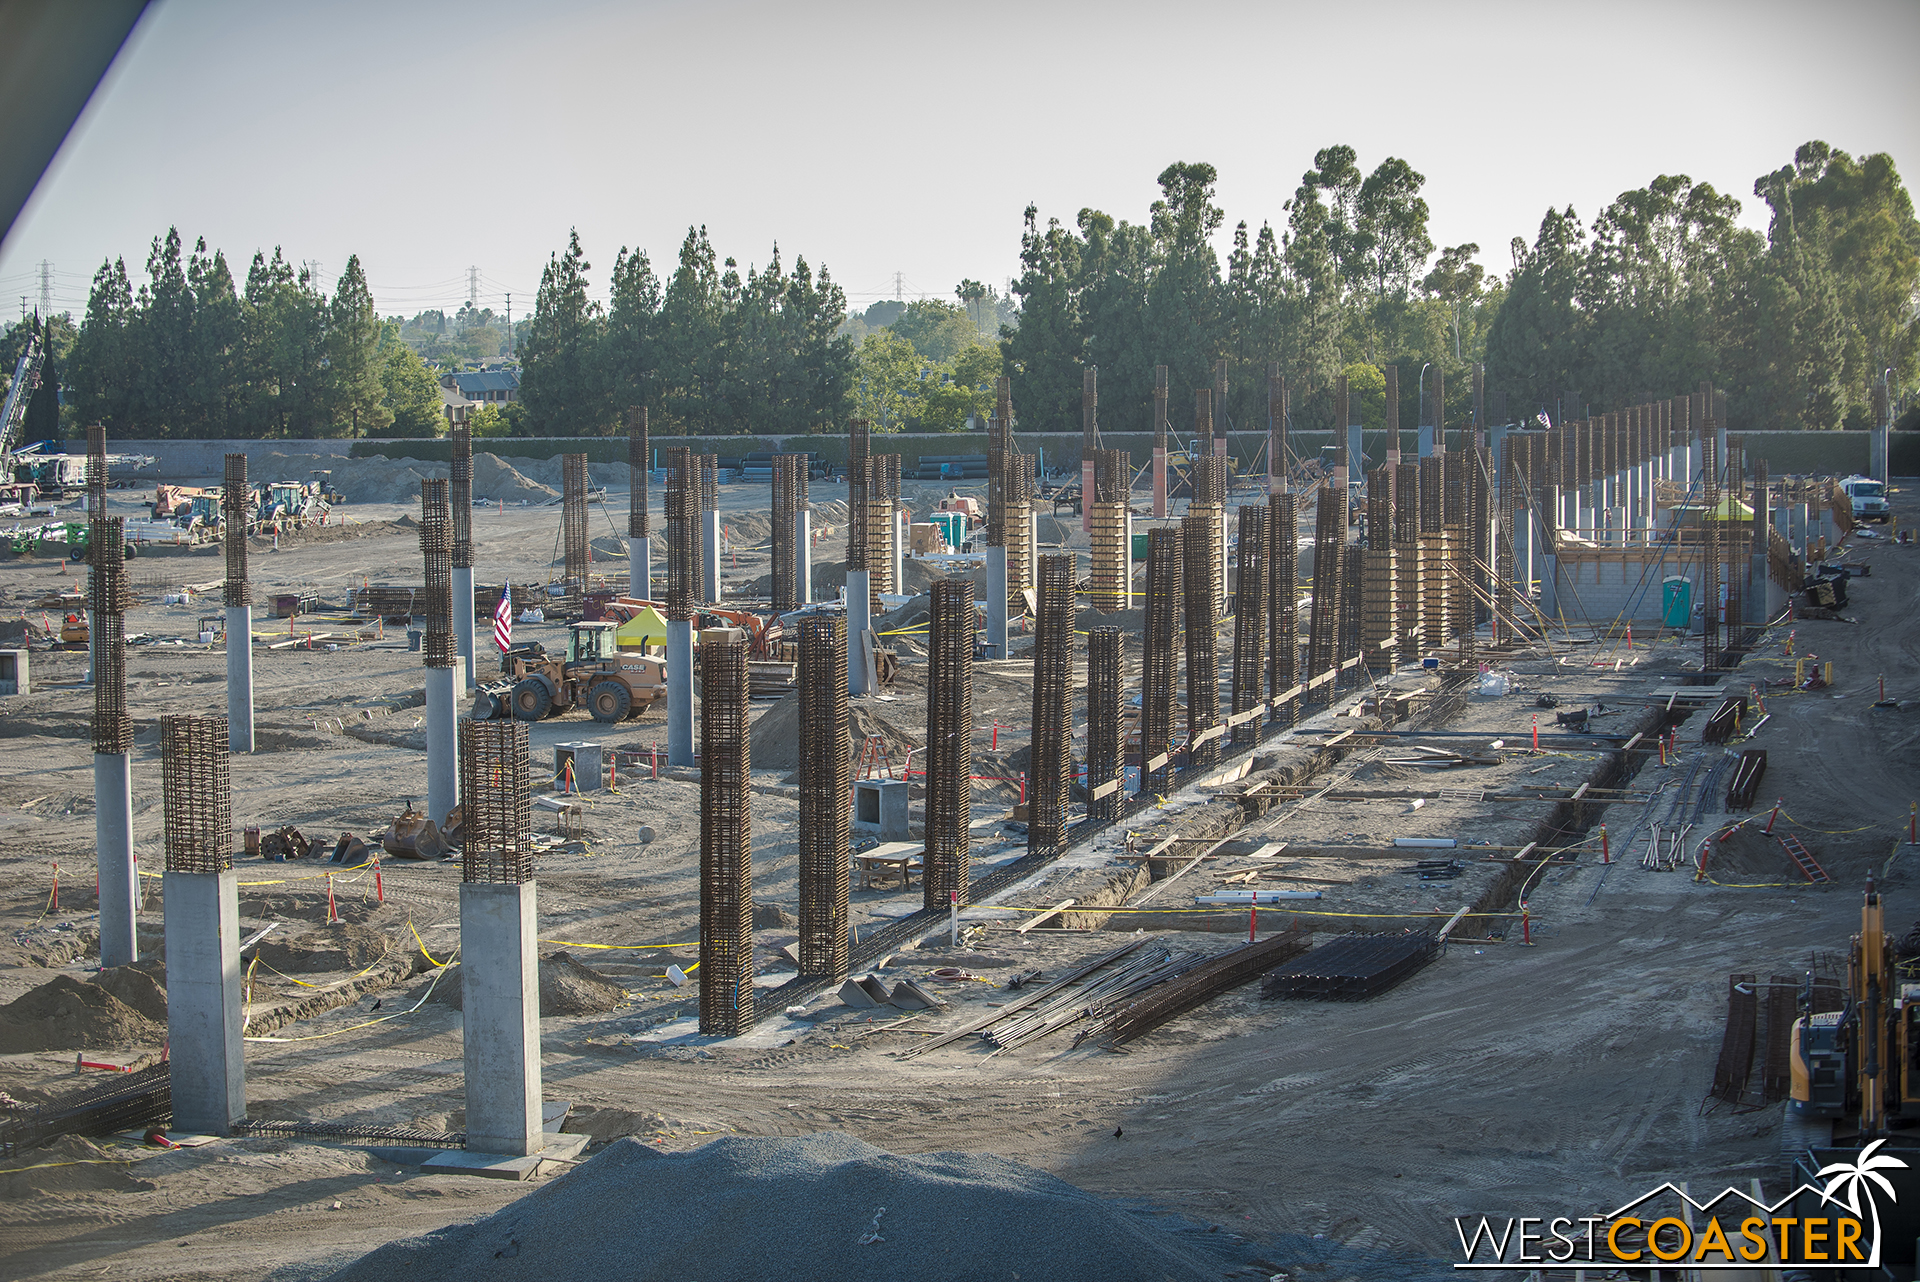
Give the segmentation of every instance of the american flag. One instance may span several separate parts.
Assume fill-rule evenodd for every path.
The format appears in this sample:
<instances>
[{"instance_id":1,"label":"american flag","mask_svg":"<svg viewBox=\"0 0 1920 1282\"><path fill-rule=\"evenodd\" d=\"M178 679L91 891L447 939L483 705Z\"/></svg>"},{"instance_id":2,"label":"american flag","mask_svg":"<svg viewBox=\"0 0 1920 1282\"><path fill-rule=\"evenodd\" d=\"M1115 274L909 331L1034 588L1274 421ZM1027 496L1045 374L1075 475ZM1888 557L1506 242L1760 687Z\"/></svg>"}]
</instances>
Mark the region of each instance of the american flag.
<instances>
[{"instance_id":1,"label":"american flag","mask_svg":"<svg viewBox=\"0 0 1920 1282\"><path fill-rule=\"evenodd\" d=\"M510 648L512 641L512 608L510 594L510 584L503 586L502 595L493 616L493 635L496 646L503 654Z\"/></svg>"}]
</instances>

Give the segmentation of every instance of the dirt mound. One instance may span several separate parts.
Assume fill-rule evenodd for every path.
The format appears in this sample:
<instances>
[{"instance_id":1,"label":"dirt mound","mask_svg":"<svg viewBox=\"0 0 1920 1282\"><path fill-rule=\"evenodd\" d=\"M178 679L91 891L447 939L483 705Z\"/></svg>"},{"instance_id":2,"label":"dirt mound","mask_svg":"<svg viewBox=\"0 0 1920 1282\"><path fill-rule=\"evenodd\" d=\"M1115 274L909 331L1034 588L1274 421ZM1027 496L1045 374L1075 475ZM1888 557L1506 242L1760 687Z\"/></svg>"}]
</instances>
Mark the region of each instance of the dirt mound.
<instances>
[{"instance_id":1,"label":"dirt mound","mask_svg":"<svg viewBox=\"0 0 1920 1282\"><path fill-rule=\"evenodd\" d=\"M473 458L473 492L476 497L512 502L525 501L540 502L559 496L558 489L529 478L511 463L495 455L476 453Z\"/></svg>"},{"instance_id":2,"label":"dirt mound","mask_svg":"<svg viewBox=\"0 0 1920 1282\"><path fill-rule=\"evenodd\" d=\"M750 760L755 769L793 771L799 766L799 741L800 695L796 690L772 704L753 725L750 734ZM855 744L863 744L868 736L879 735L897 763L903 763L908 750L920 746L919 739L899 729L862 704L856 703L849 707L849 743L846 750L850 756Z\"/></svg>"},{"instance_id":3,"label":"dirt mound","mask_svg":"<svg viewBox=\"0 0 1920 1282\"><path fill-rule=\"evenodd\" d=\"M1777 838L1763 833L1765 815L1717 834L1707 839L1706 874L1718 881L1799 882L1805 880Z\"/></svg>"},{"instance_id":4,"label":"dirt mound","mask_svg":"<svg viewBox=\"0 0 1920 1282\"><path fill-rule=\"evenodd\" d=\"M106 987L61 975L0 1008L0 1054L160 1045L167 1035L165 1026L146 1017L114 996Z\"/></svg>"},{"instance_id":5,"label":"dirt mound","mask_svg":"<svg viewBox=\"0 0 1920 1282\"><path fill-rule=\"evenodd\" d=\"M258 954L263 965L284 973L314 973L363 968L381 959L392 949L392 942L379 930L357 924L344 924L294 936L285 936L278 930L259 945Z\"/></svg>"},{"instance_id":6,"label":"dirt mound","mask_svg":"<svg viewBox=\"0 0 1920 1282\"><path fill-rule=\"evenodd\" d=\"M543 1017L601 1013L615 1009L627 1000L624 989L617 983L575 960L567 952L558 952L539 960L539 990L540 1012ZM462 969L457 966L442 976L431 998L458 1010L463 1010Z\"/></svg>"},{"instance_id":7,"label":"dirt mound","mask_svg":"<svg viewBox=\"0 0 1920 1282\"><path fill-rule=\"evenodd\" d=\"M494 1279L599 1277L686 1282L777 1275L785 1279L937 1282L1016 1274L1054 1282L1179 1282L1222 1276L1224 1244L1209 1243L1205 1232L1178 1233L1043 1172L993 1155L951 1152L899 1157L840 1133L794 1138L725 1137L686 1153L660 1153L633 1139L620 1140L580 1167L489 1217L386 1245L332 1276L339 1282L462 1282L479 1275ZM645 1207L644 1217L609 1213L626 1207Z\"/></svg>"},{"instance_id":8,"label":"dirt mound","mask_svg":"<svg viewBox=\"0 0 1920 1282\"><path fill-rule=\"evenodd\" d=\"M91 982L105 989L121 1002L141 1016L163 1025L167 1017L167 1000L165 991L160 982L146 970L129 966L101 970Z\"/></svg>"},{"instance_id":9,"label":"dirt mound","mask_svg":"<svg viewBox=\"0 0 1920 1282\"><path fill-rule=\"evenodd\" d=\"M121 1192L151 1191L155 1186L130 1174L133 1164L83 1137L68 1135L20 1153L0 1163L0 1199L17 1204L44 1194L66 1194L98 1191Z\"/></svg>"}]
</instances>

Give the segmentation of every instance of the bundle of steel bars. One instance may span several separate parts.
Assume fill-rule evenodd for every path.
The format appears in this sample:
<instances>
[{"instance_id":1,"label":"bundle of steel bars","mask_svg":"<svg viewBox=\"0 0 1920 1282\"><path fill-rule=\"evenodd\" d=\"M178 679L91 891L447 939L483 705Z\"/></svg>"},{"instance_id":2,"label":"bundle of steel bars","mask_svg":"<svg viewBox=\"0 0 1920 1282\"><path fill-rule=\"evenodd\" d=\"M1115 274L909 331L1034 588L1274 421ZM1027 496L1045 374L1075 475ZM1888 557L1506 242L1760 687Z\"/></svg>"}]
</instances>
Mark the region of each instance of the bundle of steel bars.
<instances>
[{"instance_id":1,"label":"bundle of steel bars","mask_svg":"<svg viewBox=\"0 0 1920 1282\"><path fill-rule=\"evenodd\" d=\"M1104 1038L1109 1045L1119 1046L1220 995L1305 952L1310 942L1312 933L1296 928L1228 951L1195 965L1115 1010L1089 1035Z\"/></svg>"},{"instance_id":2,"label":"bundle of steel bars","mask_svg":"<svg viewBox=\"0 0 1920 1282\"><path fill-rule=\"evenodd\" d=\"M1064 847L1072 773L1071 734L1068 699L1072 678L1074 555L1057 554L1041 557L1034 659L1030 777L1028 792L1028 853L1056 854Z\"/></svg>"},{"instance_id":3,"label":"bundle of steel bars","mask_svg":"<svg viewBox=\"0 0 1920 1282\"><path fill-rule=\"evenodd\" d=\"M1170 948L1154 942L1133 955L1096 972L1044 1002L985 1028L980 1035L995 1048L994 1054L1021 1046L1087 1019L1102 1020L1143 991L1171 979L1204 960L1205 955L1195 950Z\"/></svg>"},{"instance_id":4,"label":"bundle of steel bars","mask_svg":"<svg viewBox=\"0 0 1920 1282\"><path fill-rule=\"evenodd\" d=\"M463 719L459 723L459 769L464 835L461 876L464 882L518 884L533 880L534 854L531 842L531 781L528 724L516 719L480 720Z\"/></svg>"},{"instance_id":5,"label":"bundle of steel bars","mask_svg":"<svg viewBox=\"0 0 1920 1282\"><path fill-rule=\"evenodd\" d=\"M422 480L422 514L419 537L424 560L425 598L424 660L427 667L448 668L453 666L456 652L452 623L452 586L451 569L452 535L448 509L448 481L436 477Z\"/></svg>"},{"instance_id":6,"label":"bundle of steel bars","mask_svg":"<svg viewBox=\"0 0 1920 1282\"><path fill-rule=\"evenodd\" d=\"M851 785L848 734L848 695L844 616L811 616L801 620L799 635L800 743L798 841L800 974L837 981L845 978L848 966L848 911L850 864L848 797Z\"/></svg>"},{"instance_id":7,"label":"bundle of steel bars","mask_svg":"<svg viewBox=\"0 0 1920 1282\"><path fill-rule=\"evenodd\" d=\"M933 584L927 672L927 737L923 906L930 909L967 904L970 867L972 696L972 665L975 646L975 610L973 582L948 577Z\"/></svg>"},{"instance_id":8,"label":"bundle of steel bars","mask_svg":"<svg viewBox=\"0 0 1920 1282\"><path fill-rule=\"evenodd\" d=\"M168 1123L171 1119L171 1067L164 1062L125 1074L115 1074L92 1085L0 1119L0 1158L12 1160L23 1152L63 1135L103 1136Z\"/></svg>"},{"instance_id":9,"label":"bundle of steel bars","mask_svg":"<svg viewBox=\"0 0 1920 1282\"><path fill-rule=\"evenodd\" d=\"M168 872L222 873L232 868L231 798L227 717L171 714L161 717L164 864Z\"/></svg>"},{"instance_id":10,"label":"bundle of steel bars","mask_svg":"<svg viewBox=\"0 0 1920 1282\"><path fill-rule=\"evenodd\" d=\"M1117 627L1097 627L1089 630L1087 644L1087 759L1088 818L1099 823L1117 817L1121 799L1118 776L1121 764L1120 702L1121 632ZM1112 789L1096 796L1102 786L1113 783Z\"/></svg>"},{"instance_id":11,"label":"bundle of steel bars","mask_svg":"<svg viewBox=\"0 0 1920 1282\"><path fill-rule=\"evenodd\" d=\"M1179 527L1150 530L1146 580L1147 602L1143 641L1141 743L1142 776L1140 790L1143 795L1166 794L1172 777L1170 762L1173 712L1178 674L1177 637L1177 608L1183 597L1183 536ZM1160 765L1150 765L1157 758L1162 759Z\"/></svg>"},{"instance_id":12,"label":"bundle of steel bars","mask_svg":"<svg viewBox=\"0 0 1920 1282\"><path fill-rule=\"evenodd\" d=\"M1410 930L1399 934L1345 934L1273 970L1265 978L1261 995L1268 997L1343 1000L1359 1000L1382 994L1432 961L1439 953L1442 944L1435 933Z\"/></svg>"},{"instance_id":13,"label":"bundle of steel bars","mask_svg":"<svg viewBox=\"0 0 1920 1282\"><path fill-rule=\"evenodd\" d=\"M1235 606L1231 700L1234 714L1249 712L1262 698L1265 634L1267 627L1267 509L1259 505L1245 505L1238 509L1238 580ZM1258 740L1260 729L1257 718L1235 723L1230 737L1235 744L1252 744Z\"/></svg>"},{"instance_id":14,"label":"bundle of steel bars","mask_svg":"<svg viewBox=\"0 0 1920 1282\"><path fill-rule=\"evenodd\" d=\"M750 763L748 725L747 636L741 629L704 631L699 649L701 680L700 1032L711 1035L736 1036L752 1026L755 1019L752 899L752 815L748 797Z\"/></svg>"}]
</instances>

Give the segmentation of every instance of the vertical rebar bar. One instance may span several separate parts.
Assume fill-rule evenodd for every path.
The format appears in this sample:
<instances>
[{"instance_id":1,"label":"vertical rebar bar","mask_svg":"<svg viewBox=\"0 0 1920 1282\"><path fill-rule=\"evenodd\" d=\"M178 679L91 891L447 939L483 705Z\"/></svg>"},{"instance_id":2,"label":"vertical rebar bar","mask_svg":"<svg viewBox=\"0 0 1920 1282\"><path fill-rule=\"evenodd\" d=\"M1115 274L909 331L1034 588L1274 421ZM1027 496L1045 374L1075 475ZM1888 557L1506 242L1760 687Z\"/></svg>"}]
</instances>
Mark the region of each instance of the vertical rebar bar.
<instances>
[{"instance_id":1,"label":"vertical rebar bar","mask_svg":"<svg viewBox=\"0 0 1920 1282\"><path fill-rule=\"evenodd\" d=\"M975 645L975 593L972 581L947 577L933 584L927 669L927 745L923 906L931 911L969 903L972 741L972 667Z\"/></svg>"},{"instance_id":2,"label":"vertical rebar bar","mask_svg":"<svg viewBox=\"0 0 1920 1282\"><path fill-rule=\"evenodd\" d=\"M719 629L703 631L698 653L701 676L700 1032L711 1035L736 1036L752 1026L755 1018L752 900L752 814L748 799L749 771L747 636L742 629Z\"/></svg>"},{"instance_id":3,"label":"vertical rebar bar","mask_svg":"<svg viewBox=\"0 0 1920 1282\"><path fill-rule=\"evenodd\" d=\"M850 759L847 666L844 617L816 615L801 619L799 635L800 748L798 842L800 974L837 982L845 978L849 964L848 917L851 854L849 824Z\"/></svg>"}]
</instances>

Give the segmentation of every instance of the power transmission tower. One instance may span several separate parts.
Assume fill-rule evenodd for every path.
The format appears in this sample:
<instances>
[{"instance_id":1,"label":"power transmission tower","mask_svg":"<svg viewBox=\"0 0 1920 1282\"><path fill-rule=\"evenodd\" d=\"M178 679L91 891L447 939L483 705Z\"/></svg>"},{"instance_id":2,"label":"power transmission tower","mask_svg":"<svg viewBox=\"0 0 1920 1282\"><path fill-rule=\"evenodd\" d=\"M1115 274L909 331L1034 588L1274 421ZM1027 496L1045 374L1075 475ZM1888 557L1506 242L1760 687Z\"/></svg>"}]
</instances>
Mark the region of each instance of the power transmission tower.
<instances>
[{"instance_id":1,"label":"power transmission tower","mask_svg":"<svg viewBox=\"0 0 1920 1282\"><path fill-rule=\"evenodd\" d=\"M51 317L52 291L52 263L44 259L40 265L40 309L42 318Z\"/></svg>"},{"instance_id":2,"label":"power transmission tower","mask_svg":"<svg viewBox=\"0 0 1920 1282\"><path fill-rule=\"evenodd\" d=\"M511 294L509 291L506 295L506 336L503 348L503 355L511 355L513 339L511 305Z\"/></svg>"},{"instance_id":3,"label":"power transmission tower","mask_svg":"<svg viewBox=\"0 0 1920 1282\"><path fill-rule=\"evenodd\" d=\"M480 269L476 266L470 266L468 270L469 284L469 308L477 313L478 282Z\"/></svg>"},{"instance_id":4,"label":"power transmission tower","mask_svg":"<svg viewBox=\"0 0 1920 1282\"><path fill-rule=\"evenodd\" d=\"M896 271L895 275L896 293L896 301L903 301L903 272Z\"/></svg>"}]
</instances>

